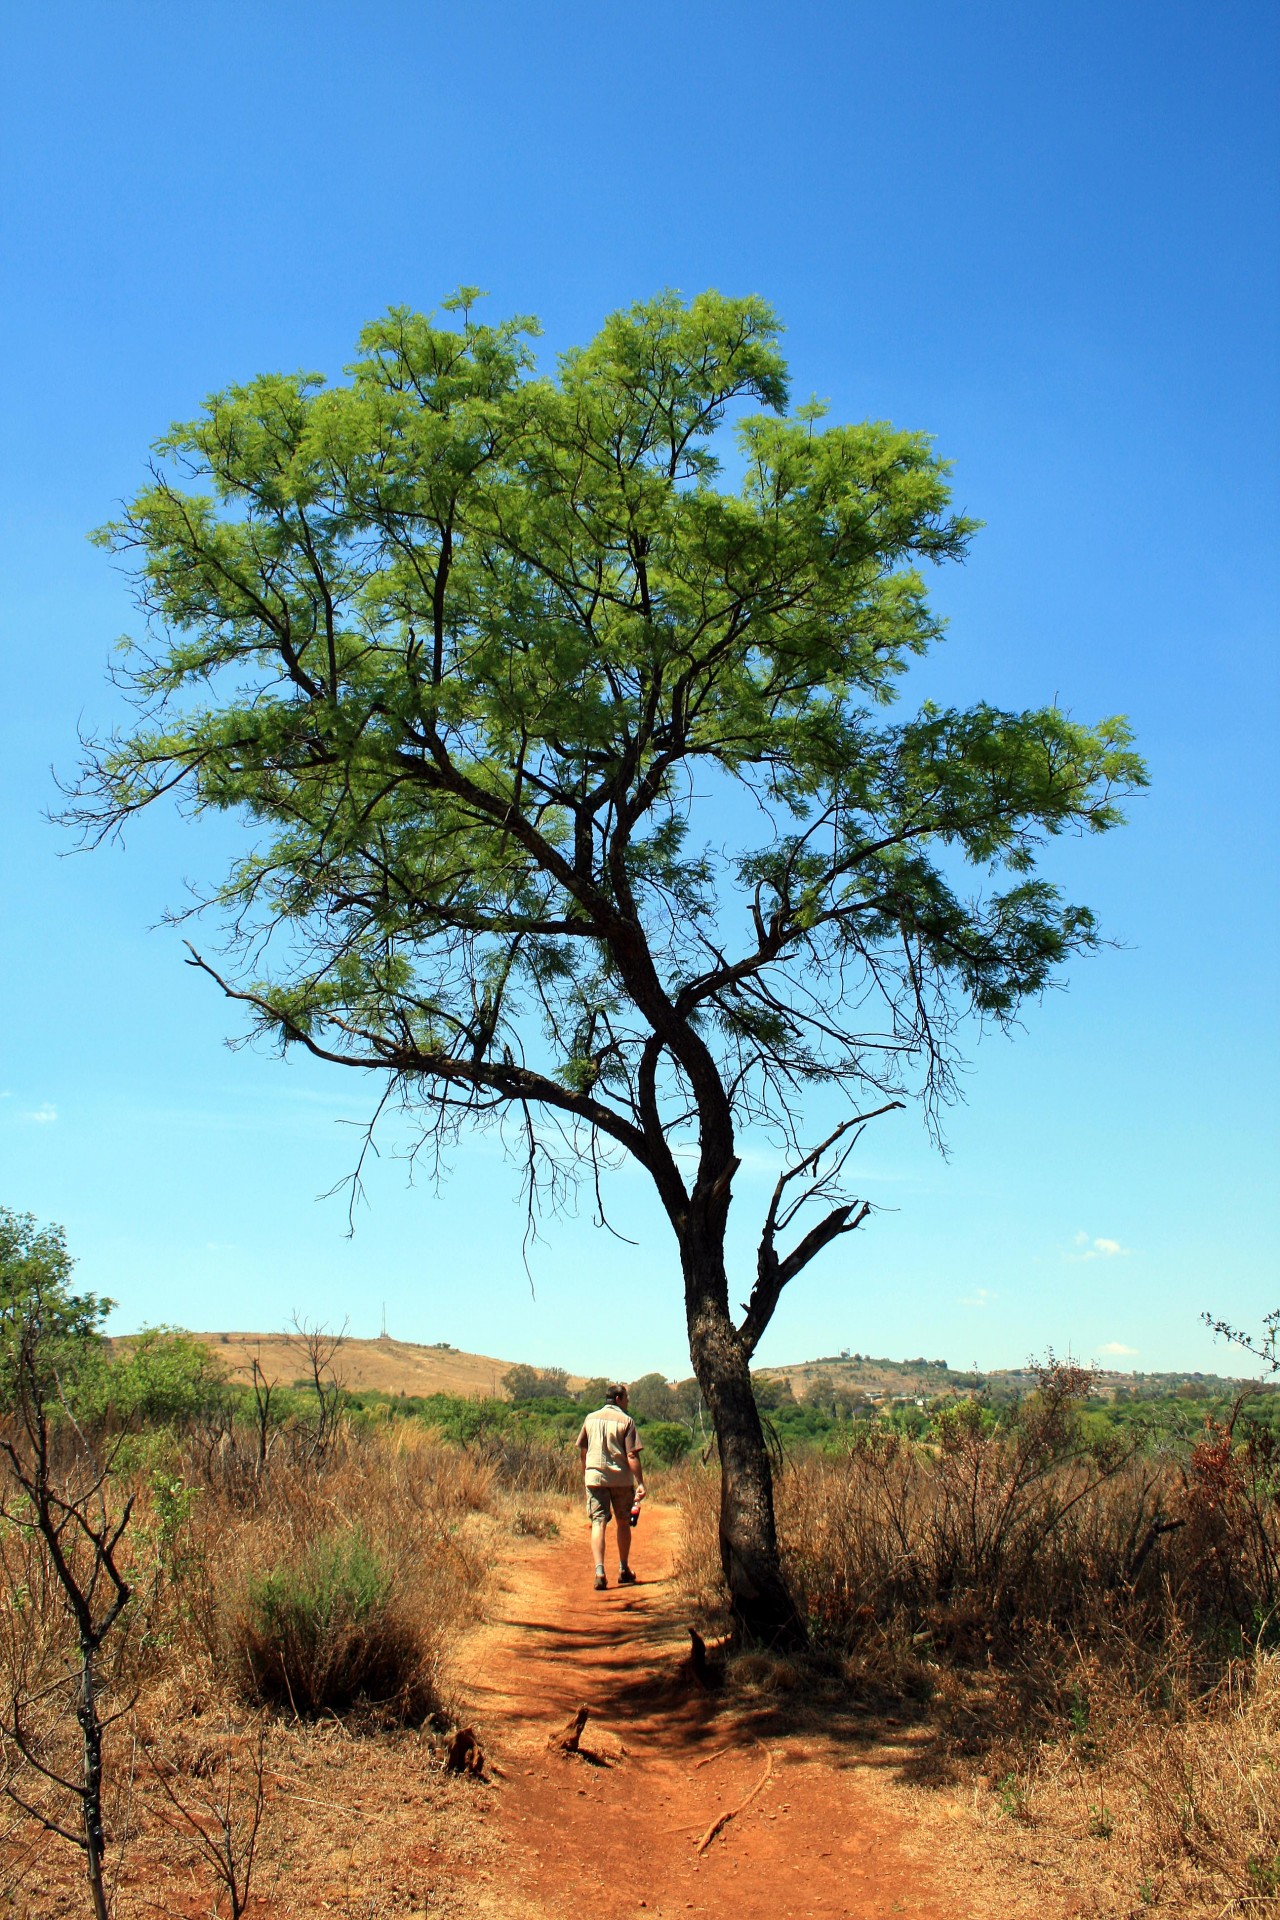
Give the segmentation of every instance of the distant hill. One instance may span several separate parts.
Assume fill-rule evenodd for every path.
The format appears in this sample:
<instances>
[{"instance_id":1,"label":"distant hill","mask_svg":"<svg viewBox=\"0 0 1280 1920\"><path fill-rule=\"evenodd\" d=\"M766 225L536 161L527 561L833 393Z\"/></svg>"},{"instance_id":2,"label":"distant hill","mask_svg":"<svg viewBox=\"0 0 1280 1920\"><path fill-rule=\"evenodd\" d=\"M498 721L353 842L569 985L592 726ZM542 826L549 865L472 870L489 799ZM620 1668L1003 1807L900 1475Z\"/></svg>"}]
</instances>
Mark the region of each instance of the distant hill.
<instances>
[{"instance_id":1,"label":"distant hill","mask_svg":"<svg viewBox=\"0 0 1280 1920\"><path fill-rule=\"evenodd\" d=\"M362 1339L344 1338L334 1368L343 1386L352 1391L367 1390L421 1396L442 1392L469 1398L505 1397L501 1382L512 1361L458 1350L444 1345L425 1345L388 1338ZM268 1379L287 1386L306 1375L307 1365L302 1343L296 1334L233 1332L195 1332L223 1364L232 1380L249 1381L253 1359L257 1357ZM111 1342L114 1348L128 1350L129 1335ZM583 1380L574 1376L570 1384L581 1385Z\"/></svg>"},{"instance_id":2,"label":"distant hill","mask_svg":"<svg viewBox=\"0 0 1280 1920\"><path fill-rule=\"evenodd\" d=\"M843 1352L837 1355L757 1369L757 1377L778 1382L787 1380L794 1395L801 1399L816 1378L839 1390L860 1392L871 1402L982 1392L995 1401L1006 1401L1028 1392L1036 1385L1032 1369L956 1370L944 1360L911 1359L900 1361ZM1239 1377L1193 1372L1152 1373L1131 1371L1098 1370L1096 1391L1102 1398L1152 1398L1181 1393L1198 1398L1230 1393L1252 1383Z\"/></svg>"},{"instance_id":3,"label":"distant hill","mask_svg":"<svg viewBox=\"0 0 1280 1920\"><path fill-rule=\"evenodd\" d=\"M876 1358L859 1354L840 1354L756 1369L758 1380L789 1383L794 1396L802 1398L816 1379L841 1391L858 1393L871 1404L979 1392L1000 1403L1031 1389L1035 1378L1028 1369L998 1369L987 1372L951 1369L944 1360ZM501 1383L512 1360L384 1337L368 1340L348 1337L343 1341L336 1368L343 1385L353 1391L369 1390L413 1396L446 1393L469 1398L507 1397ZM247 1381L256 1355L269 1379L287 1386L306 1375L306 1358L299 1337L285 1333L202 1332L193 1334L221 1360L232 1380ZM1197 1373L1146 1373L1106 1371L1099 1373L1097 1390L1103 1398L1153 1398L1182 1392L1195 1397L1229 1394L1247 1383L1237 1378ZM585 1376L569 1375L571 1391L585 1384ZM127 1351L132 1336L122 1336L111 1345Z\"/></svg>"}]
</instances>

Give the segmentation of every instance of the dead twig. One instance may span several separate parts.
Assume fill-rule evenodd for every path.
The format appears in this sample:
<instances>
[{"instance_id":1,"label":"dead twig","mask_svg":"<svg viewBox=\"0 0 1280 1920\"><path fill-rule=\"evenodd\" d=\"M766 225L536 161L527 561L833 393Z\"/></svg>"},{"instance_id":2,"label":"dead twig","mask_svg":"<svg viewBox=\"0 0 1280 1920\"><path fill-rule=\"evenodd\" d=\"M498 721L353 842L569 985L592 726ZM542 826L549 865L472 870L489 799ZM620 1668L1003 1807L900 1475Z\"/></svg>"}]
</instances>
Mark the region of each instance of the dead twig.
<instances>
[{"instance_id":1,"label":"dead twig","mask_svg":"<svg viewBox=\"0 0 1280 1920\"><path fill-rule=\"evenodd\" d=\"M190 1806L169 1778L178 1768L163 1766L148 1748L143 1751L173 1815L160 1814L172 1831L184 1833L213 1871L230 1901L231 1920L239 1920L248 1907L254 1866L266 1800L266 1729L260 1721L256 1730L256 1743L249 1761L248 1791L244 1790L237 1778L235 1745L228 1727L224 1755L225 1781L221 1795L213 1791Z\"/></svg>"}]
</instances>

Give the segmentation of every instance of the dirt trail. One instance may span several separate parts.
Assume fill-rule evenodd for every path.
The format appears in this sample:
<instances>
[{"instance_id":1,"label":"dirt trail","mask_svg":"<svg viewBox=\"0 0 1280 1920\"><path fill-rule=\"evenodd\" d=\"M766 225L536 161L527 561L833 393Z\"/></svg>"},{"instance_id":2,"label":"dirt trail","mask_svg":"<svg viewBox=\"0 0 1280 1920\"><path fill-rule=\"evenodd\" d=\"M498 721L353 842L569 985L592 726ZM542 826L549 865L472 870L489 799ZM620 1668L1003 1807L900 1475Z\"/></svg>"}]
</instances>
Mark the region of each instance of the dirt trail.
<instances>
[{"instance_id":1,"label":"dirt trail","mask_svg":"<svg viewBox=\"0 0 1280 1920\"><path fill-rule=\"evenodd\" d=\"M934 1876L929 1861L937 1831L921 1832L894 1802L893 1772L904 1754L865 1738L780 1731L778 1721L728 1711L693 1684L687 1673L688 1636L671 1577L679 1523L675 1510L649 1505L635 1540L636 1585L600 1593L592 1591L586 1526L567 1519L560 1538L525 1548L507 1569L494 1619L469 1645L461 1681L483 1745L505 1773L489 1802L487 1824L499 1843L498 1874L486 1891L483 1912L563 1920L703 1915L722 1920L874 1920L897 1914L919 1920L958 1920L972 1909ZM546 1743L582 1703L592 1708L580 1758L566 1756ZM717 1817L740 1806L762 1779L765 1783L701 1854L698 1844Z\"/></svg>"}]
</instances>

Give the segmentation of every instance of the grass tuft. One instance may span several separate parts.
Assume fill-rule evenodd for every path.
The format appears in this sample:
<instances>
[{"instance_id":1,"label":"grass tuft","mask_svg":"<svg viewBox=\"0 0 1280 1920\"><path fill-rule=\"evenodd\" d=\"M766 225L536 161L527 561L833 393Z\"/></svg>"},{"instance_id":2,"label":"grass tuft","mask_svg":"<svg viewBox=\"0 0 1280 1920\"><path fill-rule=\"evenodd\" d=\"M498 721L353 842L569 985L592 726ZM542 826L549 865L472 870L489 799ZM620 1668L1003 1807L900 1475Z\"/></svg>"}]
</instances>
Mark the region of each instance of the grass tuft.
<instances>
[{"instance_id":1,"label":"grass tuft","mask_svg":"<svg viewBox=\"0 0 1280 1920\"><path fill-rule=\"evenodd\" d=\"M430 1658L411 1622L395 1606L392 1571L357 1528L329 1532L249 1583L236 1635L243 1663L245 1692L264 1703L308 1716L346 1712L358 1705L371 1706L402 1723L423 1720L437 1704L430 1676Z\"/></svg>"}]
</instances>

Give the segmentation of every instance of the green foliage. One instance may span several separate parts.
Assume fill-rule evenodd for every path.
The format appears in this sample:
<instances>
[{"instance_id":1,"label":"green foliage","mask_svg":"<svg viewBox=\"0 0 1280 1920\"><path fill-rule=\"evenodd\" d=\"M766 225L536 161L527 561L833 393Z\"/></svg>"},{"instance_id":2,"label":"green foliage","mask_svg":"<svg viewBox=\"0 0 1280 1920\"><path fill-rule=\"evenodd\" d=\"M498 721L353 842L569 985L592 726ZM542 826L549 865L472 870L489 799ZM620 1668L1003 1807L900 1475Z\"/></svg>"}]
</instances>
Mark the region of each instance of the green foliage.
<instances>
[{"instance_id":1,"label":"green foliage","mask_svg":"<svg viewBox=\"0 0 1280 1920\"><path fill-rule=\"evenodd\" d=\"M553 1399L562 1402L568 1398L566 1370L560 1368L540 1369L525 1365L515 1365L502 1375L502 1385L515 1403Z\"/></svg>"},{"instance_id":2,"label":"green foliage","mask_svg":"<svg viewBox=\"0 0 1280 1920\"><path fill-rule=\"evenodd\" d=\"M654 1420L645 1425L643 1444L645 1456L665 1466L677 1464L689 1451L692 1445L692 1436L686 1426L670 1421Z\"/></svg>"},{"instance_id":3,"label":"green foliage","mask_svg":"<svg viewBox=\"0 0 1280 1920\"><path fill-rule=\"evenodd\" d=\"M967 1440L976 1439L994 1431L997 1423L995 1413L976 1399L963 1399L935 1408L930 1425L930 1436L944 1451L953 1452Z\"/></svg>"},{"instance_id":4,"label":"green foliage","mask_svg":"<svg viewBox=\"0 0 1280 1920\"><path fill-rule=\"evenodd\" d=\"M1246 1866L1251 1892L1261 1898L1268 1899L1280 1893L1280 1851L1269 1860L1257 1855L1249 1855Z\"/></svg>"},{"instance_id":5,"label":"green foliage","mask_svg":"<svg viewBox=\"0 0 1280 1920\"><path fill-rule=\"evenodd\" d=\"M954 1447L966 1437L1011 1430L1023 1401L1011 1396L997 1407L976 1396L931 1397L923 1409L911 1402L872 1402L864 1389L833 1387L819 1375L810 1378L803 1400L790 1399L765 1410L786 1450L843 1453L855 1436L873 1430L897 1432L931 1446ZM444 1437L469 1447L523 1432L543 1435L550 1444L572 1443L585 1408L597 1407L603 1398L602 1380L595 1380L573 1400L540 1397L518 1403L464 1399L454 1395L392 1396L367 1390L344 1396L346 1411L357 1418L415 1418ZM1173 1394L1116 1403L1090 1401L1075 1414L1075 1434L1086 1449L1137 1442L1155 1453L1189 1453L1208 1419L1224 1423L1237 1405L1230 1395L1214 1389L1199 1395ZM657 1407L658 1418L640 1417L646 1448L651 1449L655 1425L678 1424L693 1442L710 1436L709 1423L698 1419L700 1397L694 1380L663 1386L668 1399ZM1269 1390L1246 1397L1236 1411L1236 1432L1242 1443L1252 1433L1274 1433L1280 1442L1280 1391ZM288 1395L281 1402L281 1419L294 1410Z\"/></svg>"},{"instance_id":6,"label":"green foliage","mask_svg":"<svg viewBox=\"0 0 1280 1920\"><path fill-rule=\"evenodd\" d=\"M164 1326L143 1330L106 1369L94 1375L90 1396L86 1396L95 1412L111 1416L121 1425L180 1428L211 1418L230 1403L224 1366L203 1342L180 1329Z\"/></svg>"},{"instance_id":7,"label":"green foliage","mask_svg":"<svg viewBox=\"0 0 1280 1920\"><path fill-rule=\"evenodd\" d=\"M162 1558L167 1560L176 1542L192 1516L199 1490L185 1481L182 1475L171 1470L158 1470L152 1473L150 1482L152 1505L156 1519L158 1540Z\"/></svg>"},{"instance_id":8,"label":"green foliage","mask_svg":"<svg viewBox=\"0 0 1280 1920\"><path fill-rule=\"evenodd\" d=\"M664 1375L654 1372L645 1375L630 1383L628 1389L628 1410L638 1423L668 1420L672 1417L672 1394Z\"/></svg>"},{"instance_id":9,"label":"green foliage","mask_svg":"<svg viewBox=\"0 0 1280 1920\"><path fill-rule=\"evenodd\" d=\"M752 1389L757 1406L763 1411L774 1413L794 1404L794 1395L789 1380L785 1376L778 1378L765 1378L755 1374L752 1379Z\"/></svg>"},{"instance_id":10,"label":"green foliage","mask_svg":"<svg viewBox=\"0 0 1280 1920\"><path fill-rule=\"evenodd\" d=\"M67 1251L64 1230L58 1225L39 1227L33 1216L0 1208L0 1406L10 1405L16 1388L18 1355L25 1342L28 1348L27 1384L49 1403L74 1393L83 1376L100 1361L102 1350L101 1326L114 1303L91 1293L75 1294L70 1285L74 1262Z\"/></svg>"},{"instance_id":11,"label":"green foliage","mask_svg":"<svg viewBox=\"0 0 1280 1920\"><path fill-rule=\"evenodd\" d=\"M910 1403L893 1404L884 1412L882 1424L892 1433L911 1439L918 1439L924 1436L930 1425L929 1416L925 1410Z\"/></svg>"},{"instance_id":12,"label":"green foliage","mask_svg":"<svg viewBox=\"0 0 1280 1920\"><path fill-rule=\"evenodd\" d=\"M392 1603L392 1576L386 1563L357 1528L343 1528L324 1534L250 1583L239 1635L249 1690L267 1702L306 1714L345 1711L358 1703L397 1704L407 1717L416 1717L426 1706L420 1695L419 1655L412 1633L399 1621Z\"/></svg>"},{"instance_id":13,"label":"green foliage","mask_svg":"<svg viewBox=\"0 0 1280 1920\"><path fill-rule=\"evenodd\" d=\"M926 435L877 422L827 425L814 405L789 416L778 319L762 299L665 293L609 317L594 340L537 375L529 319L482 326L460 297L443 322L399 308L365 328L346 383L272 373L226 389L159 443L153 477L101 539L133 565L155 646L126 650L119 670L148 717L92 750L71 817L97 836L176 788L196 811L233 811L254 825L254 844L215 891L245 970L264 926L290 929L275 977L227 981L279 1043L388 1073L428 1125L446 1132L517 1101L528 1121L529 1173L571 1171L587 1133L647 1166L674 1221L689 1198L667 1135L688 1118L689 1089L727 1167L733 1123L780 1115L808 1084L918 1089L934 1108L950 1089L955 1021L969 1011L1006 1023L1097 935L1088 909L1065 903L1035 865L1048 837L1115 826L1121 796L1146 782L1123 719L1083 726L1060 709L923 708L894 725L883 718L908 666L940 637L921 567L963 557L977 523L951 510L947 469ZM692 795L734 787L756 797L760 834L721 855L696 835Z\"/></svg>"},{"instance_id":14,"label":"green foliage","mask_svg":"<svg viewBox=\"0 0 1280 1920\"><path fill-rule=\"evenodd\" d=\"M326 1535L309 1548L297 1563L273 1569L250 1586L249 1600L257 1624L264 1634L327 1633L338 1620L358 1624L387 1599L390 1582L387 1570L358 1531L350 1530Z\"/></svg>"}]
</instances>

